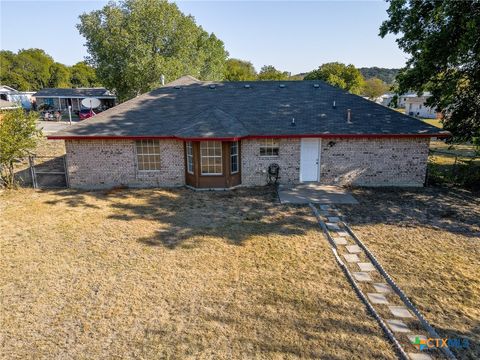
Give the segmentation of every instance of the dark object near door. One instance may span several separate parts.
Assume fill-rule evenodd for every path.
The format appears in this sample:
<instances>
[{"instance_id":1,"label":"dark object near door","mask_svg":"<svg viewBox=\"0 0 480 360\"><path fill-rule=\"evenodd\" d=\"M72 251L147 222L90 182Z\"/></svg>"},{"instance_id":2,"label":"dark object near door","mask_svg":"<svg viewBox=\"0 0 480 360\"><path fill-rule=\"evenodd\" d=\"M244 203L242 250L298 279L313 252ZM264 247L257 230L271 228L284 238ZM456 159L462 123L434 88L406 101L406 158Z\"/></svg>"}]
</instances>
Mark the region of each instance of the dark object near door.
<instances>
[{"instance_id":1,"label":"dark object near door","mask_svg":"<svg viewBox=\"0 0 480 360\"><path fill-rule=\"evenodd\" d=\"M276 184L279 178L279 172L280 168L278 164L274 163L273 163L269 165L268 170L268 184Z\"/></svg>"}]
</instances>

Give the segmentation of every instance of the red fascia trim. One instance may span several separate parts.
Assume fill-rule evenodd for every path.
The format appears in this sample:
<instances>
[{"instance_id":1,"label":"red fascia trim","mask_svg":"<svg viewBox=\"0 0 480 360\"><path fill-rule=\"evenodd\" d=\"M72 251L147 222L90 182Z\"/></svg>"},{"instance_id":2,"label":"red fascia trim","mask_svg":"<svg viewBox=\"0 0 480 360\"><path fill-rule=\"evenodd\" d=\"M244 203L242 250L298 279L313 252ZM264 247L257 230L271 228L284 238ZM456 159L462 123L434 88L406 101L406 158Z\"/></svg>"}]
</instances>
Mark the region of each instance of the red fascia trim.
<instances>
[{"instance_id":1,"label":"red fascia trim","mask_svg":"<svg viewBox=\"0 0 480 360\"><path fill-rule=\"evenodd\" d=\"M52 140L134 140L157 139L185 141L206 141L210 140L215 141L236 141L245 139L288 138L348 138L352 139L359 138L430 138L434 137L441 138L446 138L452 135L449 133L439 133L437 134L326 134L316 135L312 134L292 135L250 135L242 137L218 138L204 138L200 137L192 138L185 138L174 136L54 136L47 136L47 139Z\"/></svg>"},{"instance_id":2,"label":"red fascia trim","mask_svg":"<svg viewBox=\"0 0 480 360\"><path fill-rule=\"evenodd\" d=\"M275 136L261 135L250 135L243 138L247 139L254 139L277 138L413 138L417 137L422 138L433 138L431 137L446 138L452 135L449 133L439 133L437 134L327 134L315 135L311 134L295 135L279 135Z\"/></svg>"},{"instance_id":3,"label":"red fascia trim","mask_svg":"<svg viewBox=\"0 0 480 360\"><path fill-rule=\"evenodd\" d=\"M184 140L174 136L63 136L47 135L47 139L52 140L134 140L157 139L171 139Z\"/></svg>"}]
</instances>

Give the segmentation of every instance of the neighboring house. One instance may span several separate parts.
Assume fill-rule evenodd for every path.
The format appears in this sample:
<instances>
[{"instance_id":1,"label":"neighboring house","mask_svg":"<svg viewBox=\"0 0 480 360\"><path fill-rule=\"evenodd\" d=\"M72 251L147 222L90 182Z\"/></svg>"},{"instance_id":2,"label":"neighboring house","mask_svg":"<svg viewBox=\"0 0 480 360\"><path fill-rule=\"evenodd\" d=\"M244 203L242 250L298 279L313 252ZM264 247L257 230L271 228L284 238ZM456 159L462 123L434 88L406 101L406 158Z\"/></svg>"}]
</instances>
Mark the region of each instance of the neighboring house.
<instances>
[{"instance_id":1,"label":"neighboring house","mask_svg":"<svg viewBox=\"0 0 480 360\"><path fill-rule=\"evenodd\" d=\"M280 183L318 182L322 184L347 184L365 186L422 186L425 178L430 137L448 137L449 133L418 120L319 81L201 82L189 76L185 76L167 85L135 98L48 137L48 139L65 139L69 184L76 188L99 188L123 185L135 187L188 185L194 188L229 188L239 185L247 186L266 185L268 165L275 163L280 167Z\"/></svg>"},{"instance_id":2,"label":"neighboring house","mask_svg":"<svg viewBox=\"0 0 480 360\"><path fill-rule=\"evenodd\" d=\"M405 112L409 115L422 118L437 118L441 115L433 108L426 105L425 104L429 96L430 95L424 95L422 96L416 96L408 97L405 102Z\"/></svg>"},{"instance_id":3,"label":"neighboring house","mask_svg":"<svg viewBox=\"0 0 480 360\"><path fill-rule=\"evenodd\" d=\"M32 103L33 99L32 96L35 92L29 92L25 91L25 92L18 91L11 87L4 85L0 85L0 99L18 104L20 104L24 109L29 110L32 108Z\"/></svg>"},{"instance_id":4,"label":"neighboring house","mask_svg":"<svg viewBox=\"0 0 480 360\"><path fill-rule=\"evenodd\" d=\"M12 102L1 99L0 100L0 110L10 110L19 108L20 106L19 104Z\"/></svg>"},{"instance_id":5,"label":"neighboring house","mask_svg":"<svg viewBox=\"0 0 480 360\"><path fill-rule=\"evenodd\" d=\"M379 104L389 107L395 95L396 94L390 93L386 93L377 98L376 101Z\"/></svg>"},{"instance_id":6,"label":"neighboring house","mask_svg":"<svg viewBox=\"0 0 480 360\"><path fill-rule=\"evenodd\" d=\"M98 110L105 110L115 106L117 97L104 88L45 88L38 91L35 95L37 107L39 107L43 105L51 107L57 110L64 110L71 106L73 111L80 111L81 109L85 109L80 102L85 98L92 97L99 99L101 104Z\"/></svg>"}]
</instances>

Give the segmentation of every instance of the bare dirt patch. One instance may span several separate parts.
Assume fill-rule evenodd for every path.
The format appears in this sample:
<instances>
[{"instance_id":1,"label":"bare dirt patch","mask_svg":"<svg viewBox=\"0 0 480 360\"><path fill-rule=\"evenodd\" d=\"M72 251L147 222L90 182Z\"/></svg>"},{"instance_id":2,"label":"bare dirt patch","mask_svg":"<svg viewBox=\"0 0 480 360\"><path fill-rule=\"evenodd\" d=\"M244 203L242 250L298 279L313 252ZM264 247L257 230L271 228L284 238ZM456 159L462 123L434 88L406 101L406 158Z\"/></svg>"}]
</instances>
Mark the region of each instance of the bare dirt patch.
<instances>
[{"instance_id":1,"label":"bare dirt patch","mask_svg":"<svg viewBox=\"0 0 480 360\"><path fill-rule=\"evenodd\" d=\"M442 336L450 338L465 338L469 340L470 349L458 351L451 349L462 359L480 359L480 202L478 194L462 190L439 188L426 188L421 189L359 189L352 191L361 204L341 207L353 229L374 253L390 274Z\"/></svg>"},{"instance_id":2,"label":"bare dirt patch","mask_svg":"<svg viewBox=\"0 0 480 360\"><path fill-rule=\"evenodd\" d=\"M287 207L276 204L272 191L264 188L226 192L193 192L189 190L117 190L109 192L45 191L22 190L0 194L0 231L1 355L6 358L260 358L319 358L338 359L395 358L392 348L340 273L308 207Z\"/></svg>"}]
</instances>

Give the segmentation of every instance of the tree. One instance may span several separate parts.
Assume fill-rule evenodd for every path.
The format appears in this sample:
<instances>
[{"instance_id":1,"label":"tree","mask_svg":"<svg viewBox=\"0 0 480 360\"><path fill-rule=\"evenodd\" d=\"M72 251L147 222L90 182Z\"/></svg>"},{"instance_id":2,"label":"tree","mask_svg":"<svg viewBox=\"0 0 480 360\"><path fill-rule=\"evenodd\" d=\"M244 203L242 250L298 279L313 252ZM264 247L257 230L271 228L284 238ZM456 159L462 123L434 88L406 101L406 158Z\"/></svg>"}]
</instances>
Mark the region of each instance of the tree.
<instances>
[{"instance_id":1,"label":"tree","mask_svg":"<svg viewBox=\"0 0 480 360\"><path fill-rule=\"evenodd\" d=\"M370 78L372 79L365 80L364 85L363 91L363 95L367 96L370 100L374 100L385 93L389 88L389 86L383 82L383 81L377 78Z\"/></svg>"},{"instance_id":2,"label":"tree","mask_svg":"<svg viewBox=\"0 0 480 360\"><path fill-rule=\"evenodd\" d=\"M38 118L38 114L32 111L27 113L21 108L10 110L0 114L0 185L9 188L15 187L14 174L14 166L16 162L26 157L36 148L37 140L41 135L41 131L36 129L36 122Z\"/></svg>"},{"instance_id":3,"label":"tree","mask_svg":"<svg viewBox=\"0 0 480 360\"><path fill-rule=\"evenodd\" d=\"M258 74L258 80L288 80L290 75L288 72L277 70L274 66L270 65L267 65L263 66Z\"/></svg>"},{"instance_id":4,"label":"tree","mask_svg":"<svg viewBox=\"0 0 480 360\"><path fill-rule=\"evenodd\" d=\"M56 62L51 65L49 70L50 72L50 78L48 84L49 87L57 88L68 88L72 86L70 80L71 76L70 69L66 66L57 62Z\"/></svg>"},{"instance_id":5,"label":"tree","mask_svg":"<svg viewBox=\"0 0 480 360\"><path fill-rule=\"evenodd\" d=\"M223 80L225 62L228 55L222 42L213 34L209 34L196 24L193 17L184 15L175 4L162 0L126 0L120 3L110 2L100 10L81 15L77 28L86 39L86 45L89 55L88 62L96 68L97 76L104 86L116 91L120 101L130 98L159 86L162 73L169 82L187 73L204 80Z\"/></svg>"},{"instance_id":6,"label":"tree","mask_svg":"<svg viewBox=\"0 0 480 360\"><path fill-rule=\"evenodd\" d=\"M420 93L428 90L433 95L427 100L427 105L435 107L444 113L444 128L450 131L458 140L467 140L480 136L480 40L480 0L458 1L451 0L439 1L419 0L415 1L399 0L391 0L387 11L389 18L380 26L380 36L384 37L390 33L401 36L397 39L398 46L411 56L397 77L400 92L414 90Z\"/></svg>"},{"instance_id":7,"label":"tree","mask_svg":"<svg viewBox=\"0 0 480 360\"><path fill-rule=\"evenodd\" d=\"M101 85L96 75L95 69L89 65L84 61L74 64L70 69L71 76L70 81L73 87L97 87Z\"/></svg>"},{"instance_id":8,"label":"tree","mask_svg":"<svg viewBox=\"0 0 480 360\"><path fill-rule=\"evenodd\" d=\"M332 62L321 65L318 69L307 74L304 79L307 80L322 80L334 86L336 86L346 90L354 94L360 94L363 88L364 80L359 70L352 65L347 65L336 62Z\"/></svg>"},{"instance_id":9,"label":"tree","mask_svg":"<svg viewBox=\"0 0 480 360\"><path fill-rule=\"evenodd\" d=\"M16 54L9 51L2 51L0 59L1 63L0 68L1 72L0 79L2 83L23 91L30 90L38 90L48 86L51 77L50 68L54 63L53 58L48 55L41 49L22 49Z\"/></svg>"},{"instance_id":10,"label":"tree","mask_svg":"<svg viewBox=\"0 0 480 360\"><path fill-rule=\"evenodd\" d=\"M224 79L228 81L251 81L256 79L257 75L256 71L252 63L247 61L231 58L226 61L226 67Z\"/></svg>"}]
</instances>

